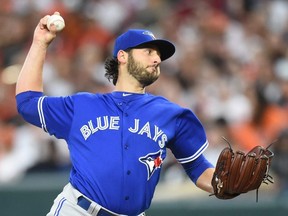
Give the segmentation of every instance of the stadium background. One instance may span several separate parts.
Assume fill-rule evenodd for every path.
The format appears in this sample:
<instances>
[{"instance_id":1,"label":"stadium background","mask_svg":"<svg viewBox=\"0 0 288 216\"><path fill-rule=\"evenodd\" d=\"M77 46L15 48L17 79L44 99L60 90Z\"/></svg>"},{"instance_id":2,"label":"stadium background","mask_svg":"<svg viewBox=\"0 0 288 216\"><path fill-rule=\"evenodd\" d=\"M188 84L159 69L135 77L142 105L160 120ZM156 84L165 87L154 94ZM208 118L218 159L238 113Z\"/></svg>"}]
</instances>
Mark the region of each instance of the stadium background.
<instances>
[{"instance_id":1,"label":"stadium background","mask_svg":"<svg viewBox=\"0 0 288 216\"><path fill-rule=\"evenodd\" d=\"M161 181L157 189L154 201L148 215L219 215L283 215L287 212L288 170L288 106L288 0L239 0L235 1L223 0L88 0L1 0L0 9L0 201L0 216L29 215L45 215L51 205L54 198L68 179L69 157L65 143L48 136L38 129L26 124L17 114L14 93L16 79L30 44L34 29L40 17L58 10L66 19L66 29L57 36L49 49L44 69L45 92L49 95L67 95L79 91L108 92L114 87L105 80L103 62L110 53L115 36L129 28L149 28L157 35L173 41L177 48L176 55L168 61L163 63L161 77L156 84L148 88L149 92L162 95L173 101L191 109L198 115L207 131L210 146L205 154L214 164L225 143L221 137L226 137L237 149L245 151L257 144L265 146L278 138L278 143L272 146L275 155L272 170L275 180L275 185L263 185L259 191L259 202L256 204L256 193L251 192L229 201L218 200L199 190L186 178L184 173L172 157L168 157L164 164Z\"/></svg>"}]
</instances>

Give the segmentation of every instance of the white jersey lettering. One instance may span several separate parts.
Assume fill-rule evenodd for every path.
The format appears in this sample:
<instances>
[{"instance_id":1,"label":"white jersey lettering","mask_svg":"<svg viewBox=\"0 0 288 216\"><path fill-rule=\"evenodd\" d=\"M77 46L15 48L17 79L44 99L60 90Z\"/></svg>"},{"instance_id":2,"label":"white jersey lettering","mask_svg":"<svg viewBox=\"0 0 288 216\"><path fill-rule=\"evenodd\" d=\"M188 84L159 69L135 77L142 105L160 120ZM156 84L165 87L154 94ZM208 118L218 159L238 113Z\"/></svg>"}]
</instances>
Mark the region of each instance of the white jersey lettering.
<instances>
[{"instance_id":1,"label":"white jersey lettering","mask_svg":"<svg viewBox=\"0 0 288 216\"><path fill-rule=\"evenodd\" d=\"M120 128L119 123L120 117L118 116L111 116L110 120L110 124L109 129L114 130L118 130Z\"/></svg>"},{"instance_id":2,"label":"white jersey lettering","mask_svg":"<svg viewBox=\"0 0 288 216\"><path fill-rule=\"evenodd\" d=\"M137 132L139 129L139 119L135 119L134 122L135 122L134 127L135 128L129 127L128 130L133 133L137 133Z\"/></svg>"},{"instance_id":3,"label":"white jersey lettering","mask_svg":"<svg viewBox=\"0 0 288 216\"><path fill-rule=\"evenodd\" d=\"M147 137L151 139L151 137L150 124L148 121L143 127L138 133L138 134L143 135L145 132L147 136Z\"/></svg>"},{"instance_id":4,"label":"white jersey lettering","mask_svg":"<svg viewBox=\"0 0 288 216\"><path fill-rule=\"evenodd\" d=\"M119 125L119 120L120 120L119 116L104 116L100 117L97 117L96 120L93 125L93 121L91 120L88 121L88 125L83 125L80 129L81 133L85 140L86 140L93 134L100 130L108 130L106 129L115 130L119 130L120 126Z\"/></svg>"},{"instance_id":5,"label":"white jersey lettering","mask_svg":"<svg viewBox=\"0 0 288 216\"><path fill-rule=\"evenodd\" d=\"M88 126L87 125L83 125L80 129L81 132L85 140L87 140L87 139L91 134L92 133Z\"/></svg>"},{"instance_id":6,"label":"white jersey lettering","mask_svg":"<svg viewBox=\"0 0 288 216\"><path fill-rule=\"evenodd\" d=\"M81 132L84 139L86 140L93 134L94 134L99 131L108 130L119 130L120 128L120 117L118 116L101 116L96 118L96 121L90 120L88 121L87 125L83 125L80 129ZM166 143L167 143L168 139L167 135L156 125L154 125L154 129L153 131L153 127L150 122L146 122L140 129L140 120L138 119L134 119L134 125L128 128L128 130L132 133L147 137L148 138L152 140L159 145L160 148L164 148Z\"/></svg>"},{"instance_id":7,"label":"white jersey lettering","mask_svg":"<svg viewBox=\"0 0 288 216\"><path fill-rule=\"evenodd\" d=\"M105 117L97 117L97 126L99 129L100 130L106 130L108 127L108 116L103 116ZM104 125L101 125L102 121L101 123L101 119L105 120L104 121Z\"/></svg>"},{"instance_id":8,"label":"white jersey lettering","mask_svg":"<svg viewBox=\"0 0 288 216\"><path fill-rule=\"evenodd\" d=\"M159 127L155 125L154 127L155 129L155 134L153 138L154 141L156 142L159 137L164 133L161 129L159 131Z\"/></svg>"}]
</instances>

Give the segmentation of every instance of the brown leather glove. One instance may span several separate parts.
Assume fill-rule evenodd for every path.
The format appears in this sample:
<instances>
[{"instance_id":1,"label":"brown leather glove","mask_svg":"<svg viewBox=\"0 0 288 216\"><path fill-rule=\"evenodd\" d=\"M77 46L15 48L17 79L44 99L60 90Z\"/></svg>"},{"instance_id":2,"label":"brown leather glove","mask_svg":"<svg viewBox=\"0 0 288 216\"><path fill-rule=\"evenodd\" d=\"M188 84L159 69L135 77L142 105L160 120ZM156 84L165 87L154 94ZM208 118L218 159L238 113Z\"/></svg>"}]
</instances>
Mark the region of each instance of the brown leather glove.
<instances>
[{"instance_id":1,"label":"brown leather glove","mask_svg":"<svg viewBox=\"0 0 288 216\"><path fill-rule=\"evenodd\" d=\"M230 199L235 197L243 193L253 190L257 189L257 196L256 200L258 201L258 190L262 182L268 184L268 182L273 183L273 178L269 174L269 170L274 153L267 149L271 146L271 145L266 148L260 147L262 146L257 146L252 149L246 154L240 151L234 152L231 146L227 140L226 140L229 146L222 150L219 156L211 183L213 187L215 196L220 199Z\"/></svg>"}]
</instances>

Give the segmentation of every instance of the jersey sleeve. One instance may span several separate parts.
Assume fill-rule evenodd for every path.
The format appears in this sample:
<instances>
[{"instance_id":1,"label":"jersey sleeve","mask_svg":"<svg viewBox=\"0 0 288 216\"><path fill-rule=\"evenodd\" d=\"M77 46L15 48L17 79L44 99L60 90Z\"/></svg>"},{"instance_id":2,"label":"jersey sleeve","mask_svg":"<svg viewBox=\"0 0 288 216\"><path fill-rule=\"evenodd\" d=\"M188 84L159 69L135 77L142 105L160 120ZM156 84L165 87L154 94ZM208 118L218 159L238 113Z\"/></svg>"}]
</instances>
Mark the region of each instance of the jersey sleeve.
<instances>
[{"instance_id":1,"label":"jersey sleeve","mask_svg":"<svg viewBox=\"0 0 288 216\"><path fill-rule=\"evenodd\" d=\"M208 143L204 129L201 123L192 111L185 109L182 113L177 119L175 131L176 131L175 136L171 144L168 146L171 150L175 156L179 163L184 164L192 161L199 157L205 150L208 146Z\"/></svg>"},{"instance_id":2,"label":"jersey sleeve","mask_svg":"<svg viewBox=\"0 0 288 216\"><path fill-rule=\"evenodd\" d=\"M208 168L213 167L213 166L203 155L203 153L208 146L209 145L204 128L199 120L192 111L188 110L189 109L185 109L178 118L176 122L175 137L172 142L168 146L171 150L178 162L182 165L190 179L195 183L200 175Z\"/></svg>"},{"instance_id":3,"label":"jersey sleeve","mask_svg":"<svg viewBox=\"0 0 288 216\"><path fill-rule=\"evenodd\" d=\"M61 139L65 139L69 136L70 128L72 124L73 118L73 101L71 97L49 97L42 94L44 93L38 92L29 91L21 93L16 96L17 106L18 111L26 121L38 127L40 127L46 132L56 137Z\"/></svg>"}]
</instances>

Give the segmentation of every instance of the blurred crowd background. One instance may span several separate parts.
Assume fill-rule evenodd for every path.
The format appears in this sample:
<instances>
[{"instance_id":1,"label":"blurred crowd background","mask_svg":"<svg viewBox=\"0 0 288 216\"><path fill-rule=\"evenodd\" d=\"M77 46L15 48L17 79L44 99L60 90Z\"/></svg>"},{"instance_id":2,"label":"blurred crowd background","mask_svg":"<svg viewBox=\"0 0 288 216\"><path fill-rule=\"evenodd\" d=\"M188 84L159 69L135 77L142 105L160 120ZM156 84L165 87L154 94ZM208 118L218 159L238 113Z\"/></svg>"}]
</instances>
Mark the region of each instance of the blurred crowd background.
<instances>
[{"instance_id":1,"label":"blurred crowd background","mask_svg":"<svg viewBox=\"0 0 288 216\"><path fill-rule=\"evenodd\" d=\"M267 146L276 140L271 148L275 153L272 170L277 185L276 189L281 196L288 192L288 46L288 0L200 0L38 0L1 0L0 9L0 160L0 185L18 181L28 173L45 171L60 172L69 168L69 156L66 144L47 135L42 130L26 124L17 113L15 102L15 82L31 43L35 27L42 16L59 11L66 21L66 28L58 35L49 48L44 68L45 91L47 95L69 95L79 91L100 92L108 92L113 90L113 85L104 78L104 61L111 53L115 37L129 28L149 28L156 36L166 38L176 45L176 53L171 59L162 63L161 76L158 81L146 90L157 95L161 95L185 107L192 109L202 122L207 132L210 146L205 154L215 164L220 150L227 146L221 137L225 137L237 150L247 151L255 145ZM172 156L164 164L163 181L168 181L185 178Z\"/></svg>"}]
</instances>

